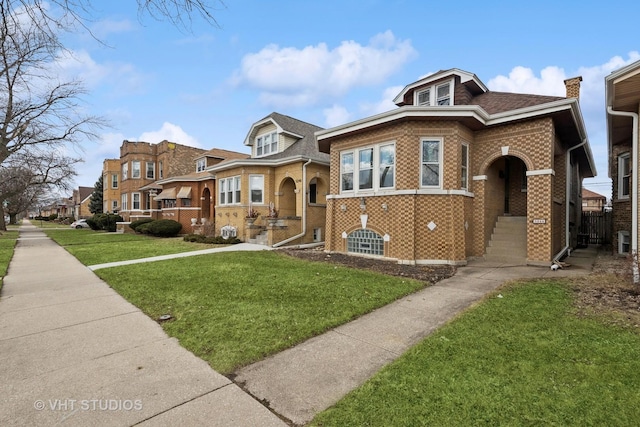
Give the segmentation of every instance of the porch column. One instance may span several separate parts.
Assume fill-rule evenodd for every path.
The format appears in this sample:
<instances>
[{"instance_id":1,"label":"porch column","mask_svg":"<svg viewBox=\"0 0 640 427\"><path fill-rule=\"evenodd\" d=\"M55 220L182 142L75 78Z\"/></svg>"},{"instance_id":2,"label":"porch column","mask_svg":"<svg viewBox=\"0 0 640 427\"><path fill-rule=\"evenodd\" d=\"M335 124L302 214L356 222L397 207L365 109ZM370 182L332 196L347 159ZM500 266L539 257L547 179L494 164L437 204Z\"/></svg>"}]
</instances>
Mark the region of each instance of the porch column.
<instances>
[{"instance_id":1,"label":"porch column","mask_svg":"<svg viewBox=\"0 0 640 427\"><path fill-rule=\"evenodd\" d=\"M528 174L527 219L527 263L537 265L549 265L552 257L553 241L552 242L553 218L552 175L550 174Z\"/></svg>"}]
</instances>

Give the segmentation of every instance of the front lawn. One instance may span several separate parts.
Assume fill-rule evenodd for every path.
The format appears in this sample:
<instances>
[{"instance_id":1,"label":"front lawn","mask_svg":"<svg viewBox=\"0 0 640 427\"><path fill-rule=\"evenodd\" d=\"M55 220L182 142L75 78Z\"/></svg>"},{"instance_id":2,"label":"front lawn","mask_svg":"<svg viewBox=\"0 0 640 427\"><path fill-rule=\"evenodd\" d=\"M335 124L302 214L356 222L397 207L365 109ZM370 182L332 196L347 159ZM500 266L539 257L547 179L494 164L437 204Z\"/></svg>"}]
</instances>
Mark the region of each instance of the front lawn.
<instances>
[{"instance_id":1,"label":"front lawn","mask_svg":"<svg viewBox=\"0 0 640 427\"><path fill-rule=\"evenodd\" d=\"M551 281L531 281L513 285L501 290L501 299L496 294L437 331L333 407L318 415L311 424L315 426L469 426L475 425L498 426L504 425L557 426L638 426L640 401L640 334L631 329L607 325L599 319L577 317L572 305L573 294L568 284Z\"/></svg>"},{"instance_id":2,"label":"front lawn","mask_svg":"<svg viewBox=\"0 0 640 427\"><path fill-rule=\"evenodd\" d=\"M64 230L44 229L46 234L73 255L85 265L93 265L111 262L150 257L199 250L213 247L210 245L187 242L181 237L169 238L160 238L142 234L114 233L99 231L93 231L89 229L72 229Z\"/></svg>"},{"instance_id":3,"label":"front lawn","mask_svg":"<svg viewBox=\"0 0 640 427\"><path fill-rule=\"evenodd\" d=\"M303 261L270 251L221 253L97 270L96 273L118 292L152 318L157 320L161 315L170 314L174 319L162 324L168 334L179 339L181 345L208 362L217 371L227 373L285 349L424 287L426 283L323 263Z\"/></svg>"}]
</instances>

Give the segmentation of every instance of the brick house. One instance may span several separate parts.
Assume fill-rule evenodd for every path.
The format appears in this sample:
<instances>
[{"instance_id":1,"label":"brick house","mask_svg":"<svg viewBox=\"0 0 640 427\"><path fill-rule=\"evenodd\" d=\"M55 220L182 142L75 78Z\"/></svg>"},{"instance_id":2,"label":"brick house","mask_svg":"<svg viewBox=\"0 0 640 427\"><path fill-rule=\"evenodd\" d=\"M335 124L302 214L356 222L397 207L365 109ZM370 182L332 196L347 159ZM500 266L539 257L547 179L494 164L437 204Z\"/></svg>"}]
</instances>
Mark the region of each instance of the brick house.
<instances>
[{"instance_id":1,"label":"brick house","mask_svg":"<svg viewBox=\"0 0 640 427\"><path fill-rule=\"evenodd\" d=\"M613 72L605 78L605 94L607 109L608 146L609 158L609 176L612 180L612 209L613 221L612 244L614 253L637 256L638 250L638 175L632 172L638 168L638 141L640 105L640 60ZM640 282L637 265L634 265L634 283Z\"/></svg>"},{"instance_id":2,"label":"brick house","mask_svg":"<svg viewBox=\"0 0 640 427\"><path fill-rule=\"evenodd\" d=\"M583 187L582 192L582 212L602 212L605 207L606 203L606 197L602 195L587 189Z\"/></svg>"},{"instance_id":3,"label":"brick house","mask_svg":"<svg viewBox=\"0 0 640 427\"><path fill-rule=\"evenodd\" d=\"M158 218L171 219L178 221L183 225L182 233L201 232L201 226L208 223L215 225L215 206L216 184L215 178L207 169L225 161L237 159L245 159L250 156L244 153L220 149L212 149L197 156L193 161L194 173L161 179L155 182L152 186L159 187L163 190L153 199L161 204Z\"/></svg>"},{"instance_id":4,"label":"brick house","mask_svg":"<svg viewBox=\"0 0 640 427\"><path fill-rule=\"evenodd\" d=\"M341 252L392 259L401 263L465 265L469 258L480 257L518 264L547 265L576 245L580 216L582 179L596 174L578 101L581 77L565 80L567 97L491 92L474 74L453 68L433 74L406 86L395 99L397 109L316 133L320 151L330 154L331 175L327 206L325 249L329 252Z\"/></svg>"},{"instance_id":5,"label":"brick house","mask_svg":"<svg viewBox=\"0 0 640 427\"><path fill-rule=\"evenodd\" d=\"M85 219L93 216L89 210L89 205L94 188L92 187L85 187L81 186L77 188L79 189L74 189L72 197L73 205L73 217L76 219Z\"/></svg>"},{"instance_id":6,"label":"brick house","mask_svg":"<svg viewBox=\"0 0 640 427\"><path fill-rule=\"evenodd\" d=\"M215 197L216 235L234 235L245 241L275 246L312 243L323 241L326 221L326 195L329 190L329 156L318 151L314 134L320 127L274 112L252 125L243 143L251 148L251 158L229 160L205 169L216 176L217 188ZM258 213L257 218L246 218L250 209ZM269 212L277 212L277 217L270 219Z\"/></svg>"},{"instance_id":7,"label":"brick house","mask_svg":"<svg viewBox=\"0 0 640 427\"><path fill-rule=\"evenodd\" d=\"M195 170L194 158L203 154L206 150L170 142L166 140L156 144L124 140L120 150L120 180L119 184L120 196L120 206L119 213L125 221L133 221L140 218L161 218L161 202L155 199L156 195L160 192L162 187L154 183L158 180L165 178L187 174Z\"/></svg>"},{"instance_id":8,"label":"brick house","mask_svg":"<svg viewBox=\"0 0 640 427\"><path fill-rule=\"evenodd\" d=\"M121 197L119 183L120 182L121 166L120 159L105 159L103 162L103 212L108 213L114 213L119 211Z\"/></svg>"}]
</instances>

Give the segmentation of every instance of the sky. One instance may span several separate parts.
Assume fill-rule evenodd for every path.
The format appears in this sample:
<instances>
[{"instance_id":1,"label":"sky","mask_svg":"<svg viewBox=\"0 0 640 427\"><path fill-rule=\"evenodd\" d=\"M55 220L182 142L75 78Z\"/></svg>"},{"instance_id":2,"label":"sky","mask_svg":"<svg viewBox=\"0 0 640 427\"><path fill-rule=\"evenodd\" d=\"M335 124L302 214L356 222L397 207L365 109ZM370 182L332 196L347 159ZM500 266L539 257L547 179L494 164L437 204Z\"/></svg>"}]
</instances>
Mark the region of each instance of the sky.
<instances>
[{"instance_id":1,"label":"sky","mask_svg":"<svg viewBox=\"0 0 640 427\"><path fill-rule=\"evenodd\" d=\"M608 175L604 79L609 73L640 59L637 29L638 1L581 2L540 0L535 2L496 1L352 0L224 0L224 5L216 3L215 26L197 17L185 28L138 13L136 1L94 0L89 27L99 41L82 32L63 36L70 53L59 59L61 75L82 80L87 90L84 106L89 113L107 118L110 126L99 131L99 139L83 141L74 151L85 161L79 165L75 185L93 187L100 176L104 158L118 158L123 139L157 143L164 139L206 149L219 148L249 153L243 143L251 125L274 111L326 128L350 122L395 108L392 99L407 85L435 71L456 68L475 74L490 90L560 96L565 96L564 79L582 76L580 103L598 175L584 182L585 187L610 198L612 185Z\"/></svg>"}]
</instances>

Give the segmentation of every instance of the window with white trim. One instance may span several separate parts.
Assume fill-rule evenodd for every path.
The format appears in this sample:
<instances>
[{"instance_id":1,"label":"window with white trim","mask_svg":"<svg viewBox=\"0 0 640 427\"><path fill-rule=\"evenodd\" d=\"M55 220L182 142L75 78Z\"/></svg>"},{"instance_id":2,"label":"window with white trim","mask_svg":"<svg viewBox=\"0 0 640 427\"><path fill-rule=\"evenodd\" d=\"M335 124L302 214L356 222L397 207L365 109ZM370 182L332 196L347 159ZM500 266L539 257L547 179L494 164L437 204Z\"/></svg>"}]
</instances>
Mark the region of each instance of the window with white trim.
<instances>
[{"instance_id":1,"label":"window with white trim","mask_svg":"<svg viewBox=\"0 0 640 427\"><path fill-rule=\"evenodd\" d=\"M131 162L132 168L131 177L134 179L139 179L141 175L141 166L140 161L133 161Z\"/></svg>"},{"instance_id":2,"label":"window with white trim","mask_svg":"<svg viewBox=\"0 0 640 427\"><path fill-rule=\"evenodd\" d=\"M438 138L423 138L421 141L421 187L441 187L441 181L442 175L441 171L442 167L442 152L441 148L442 140Z\"/></svg>"},{"instance_id":3,"label":"window with white trim","mask_svg":"<svg viewBox=\"0 0 640 427\"><path fill-rule=\"evenodd\" d=\"M202 159L197 159L196 164L196 170L197 172L201 172L205 170L206 166L206 159L204 158L200 158Z\"/></svg>"},{"instance_id":4,"label":"window with white trim","mask_svg":"<svg viewBox=\"0 0 640 427\"><path fill-rule=\"evenodd\" d=\"M113 189L117 189L118 187L118 174L116 173L111 175L111 188Z\"/></svg>"},{"instance_id":5,"label":"window with white trim","mask_svg":"<svg viewBox=\"0 0 640 427\"><path fill-rule=\"evenodd\" d=\"M124 211L128 210L128 195L125 193L121 195L121 207Z\"/></svg>"},{"instance_id":6,"label":"window with white trim","mask_svg":"<svg viewBox=\"0 0 640 427\"><path fill-rule=\"evenodd\" d=\"M630 233L627 231L619 231L618 234L618 253L621 254L629 254L630 252Z\"/></svg>"},{"instance_id":7,"label":"window with white trim","mask_svg":"<svg viewBox=\"0 0 640 427\"><path fill-rule=\"evenodd\" d=\"M468 173L469 153L469 149L468 145L463 143L461 147L462 149L461 154L461 188L466 190L468 187Z\"/></svg>"},{"instance_id":8,"label":"window with white trim","mask_svg":"<svg viewBox=\"0 0 640 427\"><path fill-rule=\"evenodd\" d=\"M158 164L158 175L161 180L163 177L163 161L159 161Z\"/></svg>"},{"instance_id":9,"label":"window with white trim","mask_svg":"<svg viewBox=\"0 0 640 427\"><path fill-rule=\"evenodd\" d=\"M122 179L123 181L127 179L128 179L128 163L126 162L122 164L122 170L121 168L122 175Z\"/></svg>"},{"instance_id":10,"label":"window with white trim","mask_svg":"<svg viewBox=\"0 0 640 427\"><path fill-rule=\"evenodd\" d=\"M112 200L112 204L111 209L112 212L116 212L118 209L118 204L117 200Z\"/></svg>"},{"instance_id":11,"label":"window with white trim","mask_svg":"<svg viewBox=\"0 0 640 427\"><path fill-rule=\"evenodd\" d=\"M259 136L256 139L256 156L258 157L273 154L278 152L278 136L276 131L271 133Z\"/></svg>"},{"instance_id":12,"label":"window with white trim","mask_svg":"<svg viewBox=\"0 0 640 427\"><path fill-rule=\"evenodd\" d=\"M241 189L240 185L241 183L240 176L236 176L234 177L224 178L218 180L219 192L219 201L219 205L239 204L241 200Z\"/></svg>"},{"instance_id":13,"label":"window with white trim","mask_svg":"<svg viewBox=\"0 0 640 427\"><path fill-rule=\"evenodd\" d=\"M452 96L453 80L448 82L431 86L415 92L414 106L442 106L453 105L453 94Z\"/></svg>"},{"instance_id":14,"label":"window with white trim","mask_svg":"<svg viewBox=\"0 0 640 427\"><path fill-rule=\"evenodd\" d=\"M354 191L363 191L391 189L395 188L395 143L385 143L370 147L366 147L353 151L345 152L341 153L341 192ZM358 161L356 165L355 161L356 157Z\"/></svg>"},{"instance_id":15,"label":"window with white trim","mask_svg":"<svg viewBox=\"0 0 640 427\"><path fill-rule=\"evenodd\" d=\"M631 171L630 155L628 152L618 156L618 199L628 199L630 194L630 181L632 170Z\"/></svg>"},{"instance_id":16,"label":"window with white trim","mask_svg":"<svg viewBox=\"0 0 640 427\"><path fill-rule=\"evenodd\" d=\"M146 162L146 178L149 179L155 179L155 163L153 162Z\"/></svg>"},{"instance_id":17,"label":"window with white trim","mask_svg":"<svg viewBox=\"0 0 640 427\"><path fill-rule=\"evenodd\" d=\"M251 203L264 204L264 175L249 175L250 195L250 199Z\"/></svg>"},{"instance_id":18,"label":"window with white trim","mask_svg":"<svg viewBox=\"0 0 640 427\"><path fill-rule=\"evenodd\" d=\"M137 193L132 193L132 210L140 210L140 193L139 193L135 192Z\"/></svg>"}]
</instances>

